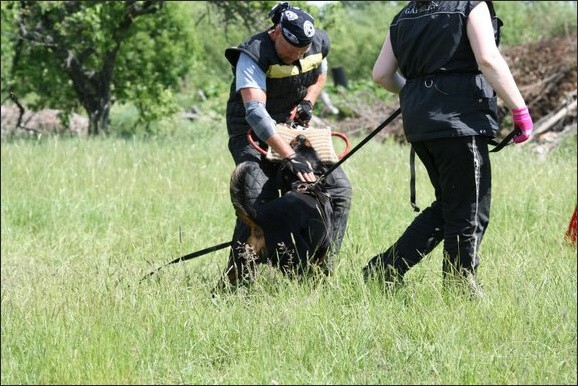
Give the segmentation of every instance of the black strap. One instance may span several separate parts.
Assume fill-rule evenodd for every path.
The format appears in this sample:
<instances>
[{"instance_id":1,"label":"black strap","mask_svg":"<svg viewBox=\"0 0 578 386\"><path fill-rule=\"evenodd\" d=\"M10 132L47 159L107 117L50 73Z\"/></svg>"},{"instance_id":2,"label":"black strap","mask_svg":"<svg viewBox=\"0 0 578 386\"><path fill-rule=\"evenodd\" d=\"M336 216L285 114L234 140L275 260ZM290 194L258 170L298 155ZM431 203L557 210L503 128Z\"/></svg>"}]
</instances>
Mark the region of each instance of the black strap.
<instances>
[{"instance_id":1,"label":"black strap","mask_svg":"<svg viewBox=\"0 0 578 386\"><path fill-rule=\"evenodd\" d=\"M492 24L494 32L494 36L496 44L496 46L499 46L501 39L501 27L504 25L502 20L497 16L493 3L493 1L486 1L491 17Z\"/></svg>"},{"instance_id":2,"label":"black strap","mask_svg":"<svg viewBox=\"0 0 578 386\"><path fill-rule=\"evenodd\" d=\"M504 148L506 146L512 144L511 140L516 136L520 134L521 134L521 129L517 128L512 131L500 142L495 141L494 139L490 139L488 142L496 147L489 151L492 152L497 152Z\"/></svg>"},{"instance_id":3,"label":"black strap","mask_svg":"<svg viewBox=\"0 0 578 386\"><path fill-rule=\"evenodd\" d=\"M419 212L420 208L416 206L416 200L415 177L415 152L414 148L410 144L410 199L411 205L415 212Z\"/></svg>"},{"instance_id":4,"label":"black strap","mask_svg":"<svg viewBox=\"0 0 578 386\"><path fill-rule=\"evenodd\" d=\"M415 151L412 145L410 151L410 201L411 205L415 212L419 212L420 210L416 203L415 175ZM491 138L488 142L495 146L490 152L498 152L506 146L510 145L513 138L521 133L521 129L516 128L505 137L502 141L498 142Z\"/></svg>"},{"instance_id":5,"label":"black strap","mask_svg":"<svg viewBox=\"0 0 578 386\"><path fill-rule=\"evenodd\" d=\"M173 264L183 261L189 260L206 254L215 251L231 246L231 241L219 244L185 255L167 263L165 265L161 266L155 270L152 271L146 275L140 280L141 282L152 275L157 272L162 268L167 266Z\"/></svg>"},{"instance_id":6,"label":"black strap","mask_svg":"<svg viewBox=\"0 0 578 386\"><path fill-rule=\"evenodd\" d=\"M399 108L393 113L371 133L366 137L348 153L336 163L332 165L329 169L318 178L315 184L317 184L338 167L364 145L380 131L386 126L394 120L401 112L401 108Z\"/></svg>"}]
</instances>

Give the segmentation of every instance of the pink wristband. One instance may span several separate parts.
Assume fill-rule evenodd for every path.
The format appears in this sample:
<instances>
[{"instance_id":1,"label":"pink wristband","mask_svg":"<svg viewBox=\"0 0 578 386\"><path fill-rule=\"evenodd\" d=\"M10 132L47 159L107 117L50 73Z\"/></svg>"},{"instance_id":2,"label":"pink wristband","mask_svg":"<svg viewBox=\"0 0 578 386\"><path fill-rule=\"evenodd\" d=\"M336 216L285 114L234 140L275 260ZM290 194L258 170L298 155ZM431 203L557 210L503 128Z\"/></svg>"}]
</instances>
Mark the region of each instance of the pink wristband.
<instances>
[{"instance_id":1,"label":"pink wristband","mask_svg":"<svg viewBox=\"0 0 578 386\"><path fill-rule=\"evenodd\" d=\"M512 109L512 113L514 122L516 126L520 128L523 131L529 131L533 129L533 123L530 115L527 106L524 107Z\"/></svg>"},{"instance_id":2,"label":"pink wristband","mask_svg":"<svg viewBox=\"0 0 578 386\"><path fill-rule=\"evenodd\" d=\"M513 116L521 118L525 115L529 116L529 111L526 105L525 107L516 108L512 109L512 112Z\"/></svg>"}]
</instances>

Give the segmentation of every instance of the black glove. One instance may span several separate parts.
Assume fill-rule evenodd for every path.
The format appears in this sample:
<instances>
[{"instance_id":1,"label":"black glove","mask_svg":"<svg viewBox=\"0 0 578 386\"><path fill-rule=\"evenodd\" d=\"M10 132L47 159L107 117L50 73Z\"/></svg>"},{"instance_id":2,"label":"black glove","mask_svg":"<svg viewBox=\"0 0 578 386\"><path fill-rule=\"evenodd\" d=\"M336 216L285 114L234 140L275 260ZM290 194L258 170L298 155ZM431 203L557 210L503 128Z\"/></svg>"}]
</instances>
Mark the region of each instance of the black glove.
<instances>
[{"instance_id":1,"label":"black glove","mask_svg":"<svg viewBox=\"0 0 578 386\"><path fill-rule=\"evenodd\" d=\"M303 99L297 106L296 112L295 121L300 124L307 127L312 117L313 108L312 104L309 100Z\"/></svg>"},{"instance_id":2,"label":"black glove","mask_svg":"<svg viewBox=\"0 0 578 386\"><path fill-rule=\"evenodd\" d=\"M310 165L304 157L298 154L295 154L283 160L282 167L290 170L293 174L297 175L300 171L302 174L309 173L313 171L310 166Z\"/></svg>"}]
</instances>

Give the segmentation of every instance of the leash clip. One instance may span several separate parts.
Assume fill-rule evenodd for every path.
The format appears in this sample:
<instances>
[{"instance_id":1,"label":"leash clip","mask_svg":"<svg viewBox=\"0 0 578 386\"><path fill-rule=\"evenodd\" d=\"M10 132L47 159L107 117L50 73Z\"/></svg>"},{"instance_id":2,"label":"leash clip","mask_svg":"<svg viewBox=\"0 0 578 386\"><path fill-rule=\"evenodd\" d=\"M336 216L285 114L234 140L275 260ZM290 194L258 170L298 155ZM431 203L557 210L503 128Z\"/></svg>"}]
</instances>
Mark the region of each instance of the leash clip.
<instances>
[{"instance_id":1,"label":"leash clip","mask_svg":"<svg viewBox=\"0 0 578 386\"><path fill-rule=\"evenodd\" d=\"M302 182L297 184L296 184L293 189L294 191L299 192L306 192L308 189L310 184Z\"/></svg>"},{"instance_id":2,"label":"leash clip","mask_svg":"<svg viewBox=\"0 0 578 386\"><path fill-rule=\"evenodd\" d=\"M308 128L305 126L300 124L293 120L291 120L289 125L292 129L305 131Z\"/></svg>"}]
</instances>

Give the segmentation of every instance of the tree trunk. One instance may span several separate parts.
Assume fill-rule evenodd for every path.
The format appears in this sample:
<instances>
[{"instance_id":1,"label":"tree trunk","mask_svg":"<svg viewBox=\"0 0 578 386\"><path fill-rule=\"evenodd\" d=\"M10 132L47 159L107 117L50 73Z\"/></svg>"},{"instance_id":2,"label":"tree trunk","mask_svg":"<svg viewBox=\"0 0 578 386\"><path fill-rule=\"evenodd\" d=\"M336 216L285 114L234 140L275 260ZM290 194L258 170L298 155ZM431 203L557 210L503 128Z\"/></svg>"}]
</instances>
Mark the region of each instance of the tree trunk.
<instances>
[{"instance_id":1,"label":"tree trunk","mask_svg":"<svg viewBox=\"0 0 578 386\"><path fill-rule=\"evenodd\" d=\"M101 133L107 133L108 129L109 118L110 110L110 105L109 101L104 98L100 98L100 108L96 109L89 109L85 107L89 117L88 136L95 136Z\"/></svg>"},{"instance_id":2,"label":"tree trunk","mask_svg":"<svg viewBox=\"0 0 578 386\"><path fill-rule=\"evenodd\" d=\"M110 91L112 80L112 72L116 59L116 54L119 48L116 48L105 55L104 63L100 71L93 72L87 75L82 66L76 61L73 61L71 66L67 69L71 80L79 100L85 109L89 118L88 136L95 136L103 133L107 134L111 106Z\"/></svg>"}]
</instances>

